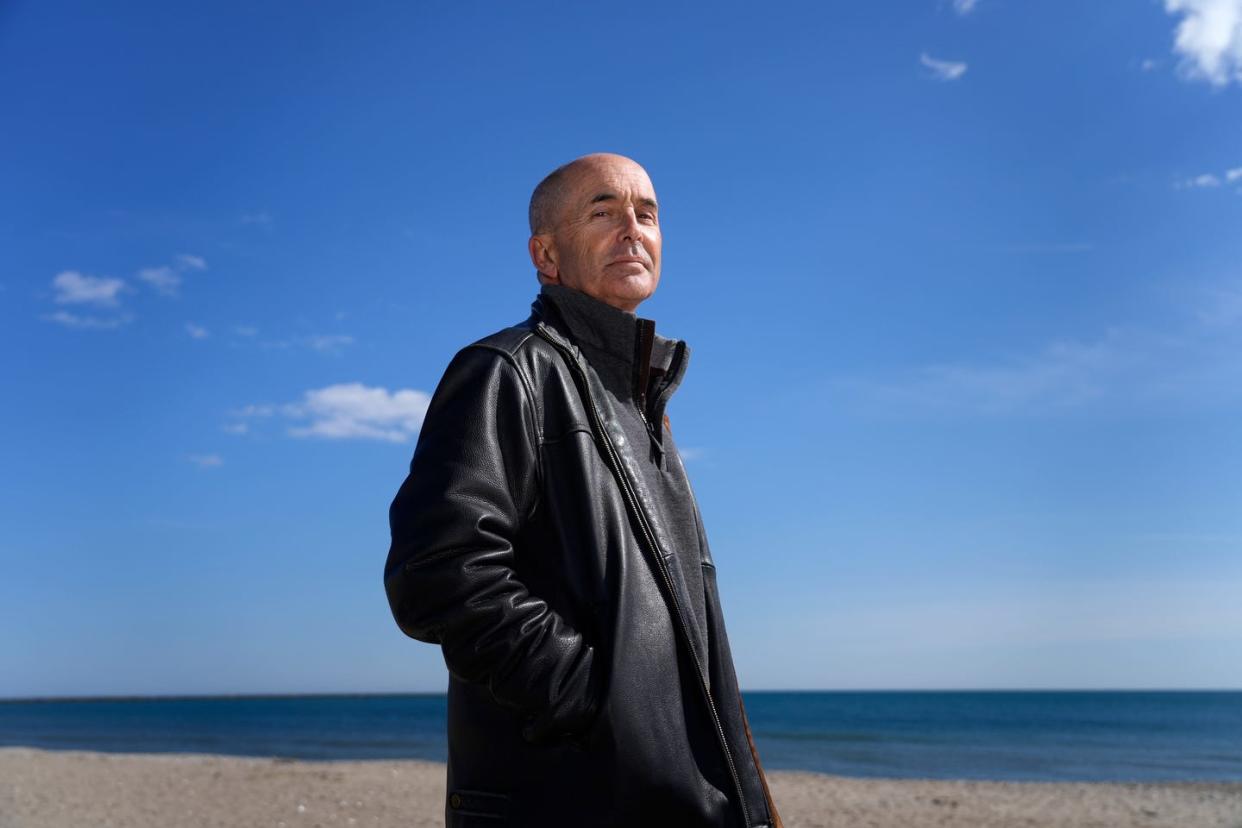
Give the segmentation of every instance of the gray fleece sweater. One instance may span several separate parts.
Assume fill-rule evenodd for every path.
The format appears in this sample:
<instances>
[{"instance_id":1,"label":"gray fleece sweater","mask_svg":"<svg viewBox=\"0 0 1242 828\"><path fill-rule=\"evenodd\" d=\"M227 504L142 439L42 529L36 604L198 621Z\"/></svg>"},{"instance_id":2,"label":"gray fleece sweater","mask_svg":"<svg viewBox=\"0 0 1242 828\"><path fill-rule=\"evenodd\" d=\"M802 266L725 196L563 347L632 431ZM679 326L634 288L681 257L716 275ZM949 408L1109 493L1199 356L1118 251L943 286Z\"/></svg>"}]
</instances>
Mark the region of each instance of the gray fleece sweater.
<instances>
[{"instance_id":1,"label":"gray fleece sweater","mask_svg":"<svg viewBox=\"0 0 1242 828\"><path fill-rule=\"evenodd\" d=\"M562 317L586 359L596 371L610 394L626 436L642 463L644 480L660 511L659 518L667 530L690 596L695 646L705 678L708 682L708 639L700 542L703 537L690 485L664 414L668 400L683 379L690 352L684 341L673 340L654 334L655 323L569 288L558 285L542 285L542 301Z\"/></svg>"}]
</instances>

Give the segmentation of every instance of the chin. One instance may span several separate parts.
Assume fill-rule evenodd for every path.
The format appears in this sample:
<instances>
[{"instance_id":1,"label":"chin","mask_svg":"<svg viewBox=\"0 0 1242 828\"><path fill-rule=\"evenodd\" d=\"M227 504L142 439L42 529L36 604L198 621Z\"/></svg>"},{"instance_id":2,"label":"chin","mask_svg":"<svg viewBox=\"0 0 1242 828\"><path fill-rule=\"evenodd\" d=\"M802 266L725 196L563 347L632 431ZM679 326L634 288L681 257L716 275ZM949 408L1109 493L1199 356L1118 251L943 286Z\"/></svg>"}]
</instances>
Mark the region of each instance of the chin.
<instances>
[{"instance_id":1,"label":"chin","mask_svg":"<svg viewBox=\"0 0 1242 828\"><path fill-rule=\"evenodd\" d=\"M636 286L631 289L623 289L617 291L613 294L618 300L635 304L647 300L654 292L654 286L646 286L638 287Z\"/></svg>"},{"instance_id":2,"label":"chin","mask_svg":"<svg viewBox=\"0 0 1242 828\"><path fill-rule=\"evenodd\" d=\"M659 279L644 271L643 273L628 274L614 282L614 291L618 294L622 294L639 298L645 298L653 294Z\"/></svg>"}]
</instances>

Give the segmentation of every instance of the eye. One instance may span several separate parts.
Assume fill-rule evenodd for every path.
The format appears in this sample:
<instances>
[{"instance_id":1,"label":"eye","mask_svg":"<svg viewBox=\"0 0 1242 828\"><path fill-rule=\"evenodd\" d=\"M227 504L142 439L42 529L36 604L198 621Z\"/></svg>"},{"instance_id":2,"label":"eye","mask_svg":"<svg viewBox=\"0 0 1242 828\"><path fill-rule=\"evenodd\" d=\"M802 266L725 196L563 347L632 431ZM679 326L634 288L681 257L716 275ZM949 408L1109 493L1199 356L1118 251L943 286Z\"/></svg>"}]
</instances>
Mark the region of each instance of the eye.
<instances>
[{"instance_id":1,"label":"eye","mask_svg":"<svg viewBox=\"0 0 1242 828\"><path fill-rule=\"evenodd\" d=\"M607 211L601 210L594 212L592 216L605 216L607 215Z\"/></svg>"}]
</instances>

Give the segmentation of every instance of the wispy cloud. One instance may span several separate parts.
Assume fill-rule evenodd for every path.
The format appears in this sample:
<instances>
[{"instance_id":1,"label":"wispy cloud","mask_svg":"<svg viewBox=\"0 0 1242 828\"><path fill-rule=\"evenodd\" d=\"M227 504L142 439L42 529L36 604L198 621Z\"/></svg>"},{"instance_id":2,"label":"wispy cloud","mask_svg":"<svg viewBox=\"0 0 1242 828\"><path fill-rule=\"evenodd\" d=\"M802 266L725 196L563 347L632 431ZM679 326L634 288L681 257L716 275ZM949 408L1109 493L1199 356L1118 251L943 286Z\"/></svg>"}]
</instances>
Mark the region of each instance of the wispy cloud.
<instances>
[{"instance_id":1,"label":"wispy cloud","mask_svg":"<svg viewBox=\"0 0 1242 828\"><path fill-rule=\"evenodd\" d=\"M1112 370L1118 356L1113 334L1091 344L1069 341L1052 342L1037 353L996 364L947 363L924 366L912 376L900 381L876 383L844 384L853 393L893 410L917 410L934 412L963 411L990 414L1036 409L1042 410L1071 408L1098 397L1103 393L1100 377Z\"/></svg>"},{"instance_id":2,"label":"wispy cloud","mask_svg":"<svg viewBox=\"0 0 1242 828\"><path fill-rule=\"evenodd\" d=\"M65 311L59 311L43 315L43 319L54 322L68 328L83 330L112 330L122 327L133 320L133 315L124 313L109 317L76 314Z\"/></svg>"},{"instance_id":3,"label":"wispy cloud","mask_svg":"<svg viewBox=\"0 0 1242 828\"><path fill-rule=\"evenodd\" d=\"M966 62L960 62L941 60L930 57L927 53L921 53L920 62L931 71L931 76L941 81L951 81L959 79L964 75L968 68Z\"/></svg>"},{"instance_id":4,"label":"wispy cloud","mask_svg":"<svg viewBox=\"0 0 1242 828\"><path fill-rule=\"evenodd\" d=\"M1206 173L1178 182L1175 186L1182 189L1207 188L1215 188L1221 185L1220 179L1215 175L1210 173Z\"/></svg>"},{"instance_id":5,"label":"wispy cloud","mask_svg":"<svg viewBox=\"0 0 1242 828\"><path fill-rule=\"evenodd\" d=\"M137 278L154 288L158 293L169 296L176 295L183 281L183 274L190 271L202 271L207 269L206 261L201 257L189 254L181 254L176 257L173 265L168 265L144 268L138 271Z\"/></svg>"},{"instance_id":6,"label":"wispy cloud","mask_svg":"<svg viewBox=\"0 0 1242 828\"><path fill-rule=\"evenodd\" d=\"M273 221L272 215L265 211L259 211L261 212L243 214L240 218L241 224L255 225L267 227L271 225Z\"/></svg>"},{"instance_id":7,"label":"wispy cloud","mask_svg":"<svg viewBox=\"0 0 1242 828\"><path fill-rule=\"evenodd\" d=\"M978 0L953 0L952 4L954 12L963 17L968 15L974 11L978 4Z\"/></svg>"},{"instance_id":8,"label":"wispy cloud","mask_svg":"<svg viewBox=\"0 0 1242 828\"><path fill-rule=\"evenodd\" d=\"M232 434L245 434L250 430L248 421L279 416L287 425L286 433L291 437L334 439L366 439L396 442L405 442L418 433L430 399L429 393L411 389L388 390L381 387L370 387L360 383L343 383L306 391L300 401L279 405L264 404L247 406L233 413L233 421L224 427Z\"/></svg>"},{"instance_id":9,"label":"wispy cloud","mask_svg":"<svg viewBox=\"0 0 1242 828\"><path fill-rule=\"evenodd\" d=\"M677 451L679 455L684 462L691 462L703 458L706 454L705 449L697 447L678 447Z\"/></svg>"},{"instance_id":10,"label":"wispy cloud","mask_svg":"<svg viewBox=\"0 0 1242 828\"><path fill-rule=\"evenodd\" d=\"M185 325L185 329L188 335L194 339L206 339L210 336L208 329L192 322L187 322Z\"/></svg>"},{"instance_id":11,"label":"wispy cloud","mask_svg":"<svg viewBox=\"0 0 1242 828\"><path fill-rule=\"evenodd\" d=\"M316 335L302 338L303 343L308 347L322 353L339 353L344 347L353 343L353 337L346 335Z\"/></svg>"},{"instance_id":12,"label":"wispy cloud","mask_svg":"<svg viewBox=\"0 0 1242 828\"><path fill-rule=\"evenodd\" d=\"M920 646L961 646L969 644L1023 645L1063 643L1078 646L1090 641L1183 640L1190 637L1218 635L1221 630L1236 630L1242 622L1242 606L1235 598L1242 581L1230 573L1214 580L1175 575L1157 578L1122 573L1107 577L1059 578L1020 584L997 584L985 591L960 587L936 596L898 586L889 589L888 606L856 606L847 598L841 606L817 609L807 621L807 628L839 631L831 635L890 648L892 641L915 638Z\"/></svg>"},{"instance_id":13,"label":"wispy cloud","mask_svg":"<svg viewBox=\"0 0 1242 828\"><path fill-rule=\"evenodd\" d=\"M1167 13L1181 17L1175 30L1174 51L1180 55L1179 72L1184 78L1204 80L1218 87L1234 82L1242 83L1242 0L1165 0L1164 6Z\"/></svg>"},{"instance_id":14,"label":"wispy cloud","mask_svg":"<svg viewBox=\"0 0 1242 828\"><path fill-rule=\"evenodd\" d=\"M1007 252L1028 253L1076 253L1087 252L1095 249L1095 244L1088 242L1028 242L1011 244L1004 247Z\"/></svg>"},{"instance_id":15,"label":"wispy cloud","mask_svg":"<svg viewBox=\"0 0 1242 828\"><path fill-rule=\"evenodd\" d=\"M182 281L180 275L170 267L165 266L150 268L145 268L138 271L137 278L154 288L157 292L167 295L175 295Z\"/></svg>"},{"instance_id":16,"label":"wispy cloud","mask_svg":"<svg viewBox=\"0 0 1242 828\"><path fill-rule=\"evenodd\" d=\"M195 454L187 456L187 461L192 463L202 468L215 468L223 465L223 458L218 454Z\"/></svg>"},{"instance_id":17,"label":"wispy cloud","mask_svg":"<svg viewBox=\"0 0 1242 828\"><path fill-rule=\"evenodd\" d=\"M995 359L937 363L921 366L905 376L882 380L843 378L831 383L840 397L879 415L1053 415L1112 405L1130 410L1162 404L1181 406L1236 404L1242 397L1242 362L1235 357L1242 345L1242 284L1200 291L1205 301L1188 315L1190 320L1162 331L1117 325L1090 339L1058 338L1032 351Z\"/></svg>"},{"instance_id":18,"label":"wispy cloud","mask_svg":"<svg viewBox=\"0 0 1242 828\"><path fill-rule=\"evenodd\" d=\"M59 304L87 304L99 307L115 307L119 305L118 294L126 288L124 280L117 278L99 277L83 274L77 271L69 270L57 274L52 281L54 292L54 301Z\"/></svg>"},{"instance_id":19,"label":"wispy cloud","mask_svg":"<svg viewBox=\"0 0 1242 828\"><path fill-rule=\"evenodd\" d=\"M1225 184L1231 184L1242 181L1242 166L1225 170L1220 174L1208 172L1174 182L1175 189L1213 189L1218 188Z\"/></svg>"},{"instance_id":20,"label":"wispy cloud","mask_svg":"<svg viewBox=\"0 0 1242 828\"><path fill-rule=\"evenodd\" d=\"M1242 281L1237 284L1216 286L1204 290L1205 300L1197 312L1197 317L1204 326L1212 330L1229 329L1236 325L1242 325Z\"/></svg>"},{"instance_id":21,"label":"wispy cloud","mask_svg":"<svg viewBox=\"0 0 1242 828\"><path fill-rule=\"evenodd\" d=\"M354 343L354 339L351 335L337 334L318 334L314 335L299 336L287 339L263 341L260 345L267 348L280 349L305 348L323 354L337 355L341 353L344 348Z\"/></svg>"},{"instance_id":22,"label":"wispy cloud","mask_svg":"<svg viewBox=\"0 0 1242 828\"><path fill-rule=\"evenodd\" d=\"M191 270L202 271L207 269L206 261L202 257L190 254L181 254L176 257L177 265L182 269Z\"/></svg>"}]
</instances>

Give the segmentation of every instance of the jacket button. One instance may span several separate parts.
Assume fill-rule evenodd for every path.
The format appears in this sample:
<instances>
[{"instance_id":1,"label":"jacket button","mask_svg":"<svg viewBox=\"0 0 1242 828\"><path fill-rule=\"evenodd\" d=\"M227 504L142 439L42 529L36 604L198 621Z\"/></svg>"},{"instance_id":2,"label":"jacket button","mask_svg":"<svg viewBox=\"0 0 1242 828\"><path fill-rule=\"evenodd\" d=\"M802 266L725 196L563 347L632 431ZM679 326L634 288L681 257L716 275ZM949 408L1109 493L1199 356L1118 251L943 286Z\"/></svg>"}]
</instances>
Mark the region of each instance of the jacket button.
<instances>
[{"instance_id":1,"label":"jacket button","mask_svg":"<svg viewBox=\"0 0 1242 828\"><path fill-rule=\"evenodd\" d=\"M449 803L451 808L455 809L459 809L462 804L462 799L459 793L454 793L450 795Z\"/></svg>"}]
</instances>

